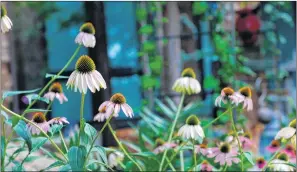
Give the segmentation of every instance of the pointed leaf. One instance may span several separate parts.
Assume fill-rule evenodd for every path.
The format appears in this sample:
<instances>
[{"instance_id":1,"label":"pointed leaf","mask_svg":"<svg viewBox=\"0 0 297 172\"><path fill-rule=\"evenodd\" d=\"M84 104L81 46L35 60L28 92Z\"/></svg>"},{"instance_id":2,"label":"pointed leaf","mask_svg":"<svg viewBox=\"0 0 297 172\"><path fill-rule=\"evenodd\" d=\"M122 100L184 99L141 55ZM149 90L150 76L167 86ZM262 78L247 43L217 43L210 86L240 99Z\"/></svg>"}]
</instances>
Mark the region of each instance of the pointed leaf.
<instances>
[{"instance_id":1,"label":"pointed leaf","mask_svg":"<svg viewBox=\"0 0 297 172\"><path fill-rule=\"evenodd\" d=\"M29 113L38 112L48 112L52 110L37 109L29 109L25 111L25 113Z\"/></svg>"},{"instance_id":2,"label":"pointed leaf","mask_svg":"<svg viewBox=\"0 0 297 172\"><path fill-rule=\"evenodd\" d=\"M58 170L61 171L71 171L72 170L73 171L70 165L68 164L63 166ZM79 171L78 169L77 171Z\"/></svg>"},{"instance_id":3,"label":"pointed leaf","mask_svg":"<svg viewBox=\"0 0 297 172\"><path fill-rule=\"evenodd\" d=\"M63 125L55 124L51 126L50 130L51 136L52 136L60 131L63 127Z\"/></svg>"},{"instance_id":4,"label":"pointed leaf","mask_svg":"<svg viewBox=\"0 0 297 172\"><path fill-rule=\"evenodd\" d=\"M67 79L70 77L68 76L64 76L60 75L60 76L52 74L46 73L46 74L45 78L54 77L57 79Z\"/></svg>"},{"instance_id":5,"label":"pointed leaf","mask_svg":"<svg viewBox=\"0 0 297 172\"><path fill-rule=\"evenodd\" d=\"M90 138L92 140L96 137L97 131L94 127L87 123L85 123L84 131Z\"/></svg>"},{"instance_id":6,"label":"pointed leaf","mask_svg":"<svg viewBox=\"0 0 297 172\"><path fill-rule=\"evenodd\" d=\"M84 171L84 164L86 157L87 150L86 149L84 146L78 146L80 147L75 146L70 148L68 153L67 153L69 161L69 165L71 166L71 170L74 171Z\"/></svg>"},{"instance_id":7,"label":"pointed leaf","mask_svg":"<svg viewBox=\"0 0 297 172\"><path fill-rule=\"evenodd\" d=\"M168 97L165 97L165 100L172 110L176 112L177 111L177 107L175 103L174 104L173 100Z\"/></svg>"},{"instance_id":8,"label":"pointed leaf","mask_svg":"<svg viewBox=\"0 0 297 172\"><path fill-rule=\"evenodd\" d=\"M34 100L39 100L44 102L48 104L49 104L49 99L42 97L41 98L38 94L34 93L33 94L29 94L25 95L22 97L22 101L26 104L32 104L30 103Z\"/></svg>"},{"instance_id":9,"label":"pointed leaf","mask_svg":"<svg viewBox=\"0 0 297 172\"><path fill-rule=\"evenodd\" d=\"M173 119L174 117L174 113L163 103L158 99L155 100L155 101L159 107L160 107L164 114L168 116L169 118Z\"/></svg>"},{"instance_id":10,"label":"pointed leaf","mask_svg":"<svg viewBox=\"0 0 297 172\"><path fill-rule=\"evenodd\" d=\"M244 152L244 155L251 164L254 165L253 158L252 159L252 154L249 152Z\"/></svg>"},{"instance_id":11,"label":"pointed leaf","mask_svg":"<svg viewBox=\"0 0 297 172\"><path fill-rule=\"evenodd\" d=\"M24 139L28 147L29 151L31 151L32 147L31 135L27 129L26 123L22 120L21 119L15 127L13 127L13 128L18 135Z\"/></svg>"},{"instance_id":12,"label":"pointed leaf","mask_svg":"<svg viewBox=\"0 0 297 172\"><path fill-rule=\"evenodd\" d=\"M32 138L32 148L31 152L33 152L37 150L45 144L45 143L48 139L45 137L39 137L35 138Z\"/></svg>"},{"instance_id":13,"label":"pointed leaf","mask_svg":"<svg viewBox=\"0 0 297 172\"><path fill-rule=\"evenodd\" d=\"M57 161L53 163L46 168L40 171L47 171L53 168L58 167L64 165L64 162L60 161Z\"/></svg>"},{"instance_id":14,"label":"pointed leaf","mask_svg":"<svg viewBox=\"0 0 297 172\"><path fill-rule=\"evenodd\" d=\"M101 146L97 146L93 147L92 151L94 151L98 153L103 163L104 162L106 164L108 164L106 152L105 148Z\"/></svg>"},{"instance_id":15,"label":"pointed leaf","mask_svg":"<svg viewBox=\"0 0 297 172\"><path fill-rule=\"evenodd\" d=\"M17 91L7 91L3 92L2 99L5 99L7 97L13 96L21 94L33 93L41 89L39 88L31 90Z\"/></svg>"}]
</instances>

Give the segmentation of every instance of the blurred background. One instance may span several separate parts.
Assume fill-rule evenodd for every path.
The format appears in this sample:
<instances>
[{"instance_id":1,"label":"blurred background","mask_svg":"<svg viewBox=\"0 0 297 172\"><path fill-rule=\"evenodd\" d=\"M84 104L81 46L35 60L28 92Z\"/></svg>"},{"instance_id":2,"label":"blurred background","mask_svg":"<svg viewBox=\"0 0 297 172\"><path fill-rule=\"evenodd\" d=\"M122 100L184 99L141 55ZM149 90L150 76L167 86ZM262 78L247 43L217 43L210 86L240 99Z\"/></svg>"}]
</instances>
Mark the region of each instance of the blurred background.
<instances>
[{"instance_id":1,"label":"blurred background","mask_svg":"<svg viewBox=\"0 0 297 172\"><path fill-rule=\"evenodd\" d=\"M85 104L85 119L97 128L102 127L101 123L91 122L99 106L103 101L108 100L113 93L121 92L126 96L128 103L134 109L135 117L129 120L122 114L114 120L112 125L116 128L120 138L132 140L137 139L137 135L131 126L135 126L148 110L157 114L163 104L178 103L181 96L171 90L173 83L180 75L183 68L190 67L194 69L202 86L202 92L198 95L187 97L186 102L193 102L191 112L202 118L212 119L223 110L214 107L214 101L223 87L230 86L237 90L244 85L251 85L253 92L254 111L248 113L244 112L247 122L245 126L253 135L253 140L258 147L255 151L265 155L265 146L269 145L278 130L296 116L296 2L200 2L2 2L7 7L8 15L14 23L12 31L1 36L1 85L3 90L27 90L43 87L49 79L46 74L57 74L73 53L77 46L74 40L79 31L79 27L85 22L89 21L93 23L96 29L96 47L92 49L84 49L80 51L79 55L87 54L94 59L97 69L107 81L108 89L92 94L88 92ZM67 136L79 120L80 94L71 91L64 88L64 92L68 98L68 102L61 105L56 101L53 106L53 110L48 114L50 118L57 116L65 116L71 123L64 132ZM5 104L10 107L16 112L22 112L26 107L20 96L5 100ZM115 144L106 131L102 137L102 145L109 146ZM74 68L74 61L63 75L69 76ZM218 135L223 131L218 128L212 128L213 135ZM39 102L35 108L45 108L46 104ZM58 79L65 86L67 80ZM238 115L236 120L240 121L242 116Z\"/></svg>"}]
</instances>

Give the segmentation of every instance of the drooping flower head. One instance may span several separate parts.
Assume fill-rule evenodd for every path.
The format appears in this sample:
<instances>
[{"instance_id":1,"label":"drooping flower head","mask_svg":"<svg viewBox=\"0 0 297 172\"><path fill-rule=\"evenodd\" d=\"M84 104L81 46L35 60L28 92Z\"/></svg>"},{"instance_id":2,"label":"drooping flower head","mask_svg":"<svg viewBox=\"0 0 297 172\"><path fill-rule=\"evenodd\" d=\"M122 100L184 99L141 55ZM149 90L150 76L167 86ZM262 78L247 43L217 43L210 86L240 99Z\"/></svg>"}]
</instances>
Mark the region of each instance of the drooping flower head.
<instances>
[{"instance_id":1,"label":"drooping flower head","mask_svg":"<svg viewBox=\"0 0 297 172\"><path fill-rule=\"evenodd\" d=\"M108 163L111 168L118 166L118 164L124 160L124 155L123 153L118 151L113 151L115 152L111 152L108 156Z\"/></svg>"},{"instance_id":2,"label":"drooping flower head","mask_svg":"<svg viewBox=\"0 0 297 172\"><path fill-rule=\"evenodd\" d=\"M37 113L34 113L31 121L35 123L37 125L46 133L49 131L50 127L49 123L48 123L44 114L45 113L39 112L35 112ZM33 134L38 134L36 135L40 134L41 131L35 126L29 123L27 125L28 130Z\"/></svg>"},{"instance_id":3,"label":"drooping flower head","mask_svg":"<svg viewBox=\"0 0 297 172\"><path fill-rule=\"evenodd\" d=\"M178 145L174 143L170 143L166 142L163 140L159 138L155 141L156 143L156 148L152 151L156 154L158 154L163 152L167 149L171 149L176 147Z\"/></svg>"},{"instance_id":4,"label":"drooping flower head","mask_svg":"<svg viewBox=\"0 0 297 172\"><path fill-rule=\"evenodd\" d=\"M252 148L253 147L253 143L251 139L252 139L252 135L248 132L246 132L241 136L239 136L239 139L241 143L241 145L244 150L248 150Z\"/></svg>"},{"instance_id":5,"label":"drooping flower head","mask_svg":"<svg viewBox=\"0 0 297 172\"><path fill-rule=\"evenodd\" d=\"M202 142L205 136L204 132L201 126L200 127L200 122L197 116L195 115L190 115L186 120L186 124L181 127L178 132L178 135L185 139L189 140L190 139L199 141L199 143L203 143Z\"/></svg>"},{"instance_id":6,"label":"drooping flower head","mask_svg":"<svg viewBox=\"0 0 297 172\"><path fill-rule=\"evenodd\" d=\"M224 102L222 103L227 104L229 100L230 101L232 102L230 103L237 103L238 101L237 102L237 97L233 96L235 92L234 91L231 87L226 87L221 90L221 94L216 98L215 102L215 106L221 107L221 102Z\"/></svg>"},{"instance_id":7,"label":"drooping flower head","mask_svg":"<svg viewBox=\"0 0 297 172\"><path fill-rule=\"evenodd\" d=\"M56 124L63 125L65 122L65 124L69 124L69 120L68 122L67 118L63 117L58 117L54 118L47 122L51 125L52 124Z\"/></svg>"},{"instance_id":8,"label":"drooping flower head","mask_svg":"<svg viewBox=\"0 0 297 172\"><path fill-rule=\"evenodd\" d=\"M273 140L270 144L270 145L265 148L271 153L273 153L277 151L280 147L280 142L277 140Z\"/></svg>"},{"instance_id":9,"label":"drooping flower head","mask_svg":"<svg viewBox=\"0 0 297 172\"><path fill-rule=\"evenodd\" d=\"M54 83L50 86L49 91L43 96L46 98L52 101L53 101L55 97L56 98L59 100L60 104L64 103L62 102L67 102L68 100L64 93L63 94L63 89L61 84L58 82L56 82Z\"/></svg>"},{"instance_id":10,"label":"drooping flower head","mask_svg":"<svg viewBox=\"0 0 297 172\"><path fill-rule=\"evenodd\" d=\"M292 146L294 145L288 144L286 146L282 151L282 152L287 154L291 159L296 159L296 151L294 147Z\"/></svg>"},{"instance_id":11,"label":"drooping flower head","mask_svg":"<svg viewBox=\"0 0 297 172\"><path fill-rule=\"evenodd\" d=\"M269 167L271 171L295 171L296 169L290 165L288 165L288 159L289 161L288 155L287 155L284 153L279 153L276 158L277 159L272 160L269 164Z\"/></svg>"},{"instance_id":12,"label":"drooping flower head","mask_svg":"<svg viewBox=\"0 0 297 172\"><path fill-rule=\"evenodd\" d=\"M296 149L296 119L295 119L290 122L288 127L285 127L283 128L276 134L275 139L278 140L280 139L291 140L293 146L295 146L294 148Z\"/></svg>"},{"instance_id":13,"label":"drooping flower head","mask_svg":"<svg viewBox=\"0 0 297 172\"><path fill-rule=\"evenodd\" d=\"M9 17L7 15L7 11L5 7L3 6L5 5L1 5L1 29L2 33L5 33L12 29L13 24Z\"/></svg>"},{"instance_id":14,"label":"drooping flower head","mask_svg":"<svg viewBox=\"0 0 297 172\"><path fill-rule=\"evenodd\" d=\"M248 110L246 111L251 111L253 109L252 92L250 87L246 86L241 88L235 93L233 94L235 95L230 96L232 100L233 99L237 101L233 101L238 104L239 103L243 103L243 108L245 108Z\"/></svg>"},{"instance_id":15,"label":"drooping flower head","mask_svg":"<svg viewBox=\"0 0 297 172\"><path fill-rule=\"evenodd\" d=\"M96 69L95 63L94 62L90 57L86 55L82 55L77 61L75 67L75 71L73 71L68 80L66 85L68 89L70 87L72 90L74 87L74 91L77 92L77 88L78 89L80 93L84 93L85 94L87 93L87 89L89 88L91 92L100 91L100 87L106 89L106 83L102 76Z\"/></svg>"},{"instance_id":16,"label":"drooping flower head","mask_svg":"<svg viewBox=\"0 0 297 172\"><path fill-rule=\"evenodd\" d=\"M213 167L207 162L209 161L203 160L201 164L201 166L200 171L203 172L212 172L213 171Z\"/></svg>"},{"instance_id":17,"label":"drooping flower head","mask_svg":"<svg viewBox=\"0 0 297 172\"><path fill-rule=\"evenodd\" d=\"M102 103L99 107L99 112L94 118L94 120L101 122L110 117L110 115L113 115L114 117L118 117L118 114L120 111L122 109L124 113L127 117L132 118L134 115L132 108L126 103L126 99L124 95L120 93L115 93L110 99L110 101L106 101Z\"/></svg>"},{"instance_id":18,"label":"drooping flower head","mask_svg":"<svg viewBox=\"0 0 297 172\"><path fill-rule=\"evenodd\" d=\"M266 164L266 162L264 158L262 157L256 159L256 164L259 169L262 169Z\"/></svg>"},{"instance_id":19,"label":"drooping flower head","mask_svg":"<svg viewBox=\"0 0 297 172\"><path fill-rule=\"evenodd\" d=\"M80 27L80 31L78 35L77 35L75 39L75 43L79 44L80 45L84 45L85 47L89 47L94 48L96 43L96 39L94 35L95 35L95 29L92 23L88 22L86 23L85 23Z\"/></svg>"},{"instance_id":20,"label":"drooping flower head","mask_svg":"<svg viewBox=\"0 0 297 172\"><path fill-rule=\"evenodd\" d=\"M195 145L195 153L204 155L205 157L207 155L208 151L208 149L207 144L201 144L199 145Z\"/></svg>"},{"instance_id":21,"label":"drooping flower head","mask_svg":"<svg viewBox=\"0 0 297 172\"><path fill-rule=\"evenodd\" d=\"M188 68L184 69L181 75L181 77L176 80L172 88L173 90L177 92L186 94L190 95L192 94L196 94L200 92L201 92L201 88L200 84L196 78L196 75L193 69L191 68Z\"/></svg>"},{"instance_id":22,"label":"drooping flower head","mask_svg":"<svg viewBox=\"0 0 297 172\"><path fill-rule=\"evenodd\" d=\"M215 158L214 162L217 163L218 163L222 166L226 164L228 165L226 166L230 166L233 164L231 163L236 163L236 164L240 162L240 160L241 159L237 158L238 152L238 147L232 147L228 142L224 142L220 144L219 147L211 148L209 149L207 157L210 158Z\"/></svg>"}]
</instances>

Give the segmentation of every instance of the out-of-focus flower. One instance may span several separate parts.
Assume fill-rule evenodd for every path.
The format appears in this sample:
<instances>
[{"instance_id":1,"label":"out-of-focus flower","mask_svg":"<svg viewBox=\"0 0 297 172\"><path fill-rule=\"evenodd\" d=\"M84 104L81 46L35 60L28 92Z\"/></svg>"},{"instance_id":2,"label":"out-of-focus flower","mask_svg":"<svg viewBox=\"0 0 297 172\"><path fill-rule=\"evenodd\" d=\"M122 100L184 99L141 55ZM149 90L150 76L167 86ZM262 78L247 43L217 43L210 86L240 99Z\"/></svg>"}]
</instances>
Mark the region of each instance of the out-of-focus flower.
<instances>
[{"instance_id":1,"label":"out-of-focus flower","mask_svg":"<svg viewBox=\"0 0 297 172\"><path fill-rule=\"evenodd\" d=\"M187 68L185 69L184 69L181 75L181 77L176 80L172 88L173 90L177 92L186 94L190 95L199 93L200 91L201 93L201 86L199 82L196 78L196 75L193 69L191 68Z\"/></svg>"},{"instance_id":2,"label":"out-of-focus flower","mask_svg":"<svg viewBox=\"0 0 297 172\"><path fill-rule=\"evenodd\" d=\"M216 98L215 102L215 106L221 107L221 103L224 102L222 103L227 104L228 102L228 100L232 102L230 103L234 103L238 104L237 97L235 96L234 95L235 92L234 91L231 87L226 87L221 90L221 94Z\"/></svg>"},{"instance_id":3,"label":"out-of-focus flower","mask_svg":"<svg viewBox=\"0 0 297 172\"><path fill-rule=\"evenodd\" d=\"M250 171L262 171L262 170L266 164L266 163L265 159L261 157L262 158L257 158L256 161L256 165L249 169L247 170Z\"/></svg>"},{"instance_id":4,"label":"out-of-focus flower","mask_svg":"<svg viewBox=\"0 0 297 172\"><path fill-rule=\"evenodd\" d=\"M220 144L219 147L211 148L210 147L208 153L207 157L210 158L215 158L214 162L217 163L218 163L222 166L226 164L228 165L226 166L231 166L233 162L234 163L236 164L240 162L240 160L241 159L237 158L238 152L238 148L236 147L232 147L228 142L224 142Z\"/></svg>"},{"instance_id":5,"label":"out-of-focus flower","mask_svg":"<svg viewBox=\"0 0 297 172\"><path fill-rule=\"evenodd\" d=\"M243 108L247 108L247 111L251 111L253 108L253 102L251 96L252 98L252 92L250 88L250 87L245 86L245 87L240 88L239 91L235 92L234 94L230 96L230 99L233 99L236 104L237 102L237 106L239 103L243 103Z\"/></svg>"},{"instance_id":6,"label":"out-of-focus flower","mask_svg":"<svg viewBox=\"0 0 297 172\"><path fill-rule=\"evenodd\" d=\"M1 29L2 33L5 33L12 29L13 24L9 17L7 15L7 11L5 7L3 6L5 5L1 5Z\"/></svg>"},{"instance_id":7,"label":"out-of-focus flower","mask_svg":"<svg viewBox=\"0 0 297 172\"><path fill-rule=\"evenodd\" d=\"M241 145L244 150L248 150L252 148L253 147L253 143L251 139L252 138L250 133L246 132L243 136L239 136L239 139L241 143Z\"/></svg>"},{"instance_id":8,"label":"out-of-focus flower","mask_svg":"<svg viewBox=\"0 0 297 172\"><path fill-rule=\"evenodd\" d=\"M115 151L113 152L108 155L108 162L110 167L112 168L118 166L118 164L124 160L124 155L123 153L118 151Z\"/></svg>"},{"instance_id":9,"label":"out-of-focus flower","mask_svg":"<svg viewBox=\"0 0 297 172\"><path fill-rule=\"evenodd\" d=\"M79 44L80 45L84 45L85 47L89 47L94 48L96 44L96 39L94 35L95 35L95 29L92 23L88 22L86 23L85 23L80 27L80 31L78 35L77 35L75 39L75 43Z\"/></svg>"},{"instance_id":10,"label":"out-of-focus flower","mask_svg":"<svg viewBox=\"0 0 297 172\"><path fill-rule=\"evenodd\" d=\"M280 130L276 135L275 138L275 140L283 139L287 140L291 140L293 146L294 144L296 150L296 119L295 119L291 121L288 127L285 127Z\"/></svg>"},{"instance_id":11,"label":"out-of-focus flower","mask_svg":"<svg viewBox=\"0 0 297 172\"><path fill-rule=\"evenodd\" d=\"M282 153L278 154L276 159L272 160L269 164L269 170L272 171L279 171L277 172L284 171L295 171L296 169L290 165L288 165L288 157L285 153Z\"/></svg>"},{"instance_id":12,"label":"out-of-focus flower","mask_svg":"<svg viewBox=\"0 0 297 172\"><path fill-rule=\"evenodd\" d=\"M54 118L48 121L48 122L50 125L53 124L58 124L63 125L65 122L65 124L69 124L69 120L68 122L67 118L63 117L57 117L55 118Z\"/></svg>"},{"instance_id":13,"label":"out-of-focus flower","mask_svg":"<svg viewBox=\"0 0 297 172\"><path fill-rule=\"evenodd\" d=\"M108 118L112 115L115 117L117 117L119 112L121 108L126 116L131 118L134 116L132 108L126 103L126 99L123 94L119 93L115 93L111 98L110 101L106 101L102 103L99 107L99 112L94 118L94 120L96 120L100 122L103 121Z\"/></svg>"},{"instance_id":14,"label":"out-of-focus flower","mask_svg":"<svg viewBox=\"0 0 297 172\"><path fill-rule=\"evenodd\" d=\"M209 161L203 160L202 164L201 162L201 167L199 171L204 172L208 172L215 171L214 169L213 171L213 166L212 166L207 162Z\"/></svg>"},{"instance_id":15,"label":"out-of-focus flower","mask_svg":"<svg viewBox=\"0 0 297 172\"><path fill-rule=\"evenodd\" d=\"M156 142L157 147L152 151L156 154L158 154L163 152L167 149L171 149L176 147L178 145L174 143L170 143L163 141L165 140L159 139L157 139Z\"/></svg>"},{"instance_id":16,"label":"out-of-focus flower","mask_svg":"<svg viewBox=\"0 0 297 172\"><path fill-rule=\"evenodd\" d=\"M206 156L208 152L207 145L205 144L201 144L199 145L195 145L195 153L199 154L197 153L199 153L205 156Z\"/></svg>"},{"instance_id":17,"label":"out-of-focus flower","mask_svg":"<svg viewBox=\"0 0 297 172\"><path fill-rule=\"evenodd\" d=\"M277 140L273 140L270 144L270 145L265 148L271 153L273 153L277 151L280 147L280 142Z\"/></svg>"},{"instance_id":18,"label":"out-of-focus flower","mask_svg":"<svg viewBox=\"0 0 297 172\"><path fill-rule=\"evenodd\" d=\"M281 152L286 153L289 157L290 161L294 163L296 162L296 151L294 147L292 146L294 145L288 144L286 146Z\"/></svg>"},{"instance_id":19,"label":"out-of-focus flower","mask_svg":"<svg viewBox=\"0 0 297 172\"><path fill-rule=\"evenodd\" d=\"M35 112L33 116L31 121L37 125L46 133L49 131L50 127L49 123L48 123L44 114L45 113L39 112ZM33 134L38 134L36 135L40 134L41 131L35 126L29 123L27 125L28 130Z\"/></svg>"},{"instance_id":20,"label":"out-of-focus flower","mask_svg":"<svg viewBox=\"0 0 297 172\"><path fill-rule=\"evenodd\" d=\"M72 90L74 86L74 91L77 92L77 88L78 89L80 93L84 93L85 94L87 93L87 89L89 88L91 92L100 91L100 87L106 89L106 83L104 79L100 73L96 70L96 66L94 62L90 57L86 55L82 55L77 61L75 67L75 71L73 71L68 80L66 85L68 89L70 87Z\"/></svg>"},{"instance_id":21,"label":"out-of-focus flower","mask_svg":"<svg viewBox=\"0 0 297 172\"><path fill-rule=\"evenodd\" d=\"M199 143L203 143L202 142L205 136L204 132L201 126L200 127L200 122L197 116L196 115L192 115L188 117L186 121L186 124L181 127L178 132L178 135L187 140L191 139L199 141Z\"/></svg>"},{"instance_id":22,"label":"out-of-focus flower","mask_svg":"<svg viewBox=\"0 0 297 172\"><path fill-rule=\"evenodd\" d=\"M48 91L44 96L46 98L52 101L55 99L53 98L57 98L59 101L61 105L65 100L67 102L68 100L66 96L64 95L62 85L58 82L54 82L56 83L53 83L49 89L49 93Z\"/></svg>"}]
</instances>

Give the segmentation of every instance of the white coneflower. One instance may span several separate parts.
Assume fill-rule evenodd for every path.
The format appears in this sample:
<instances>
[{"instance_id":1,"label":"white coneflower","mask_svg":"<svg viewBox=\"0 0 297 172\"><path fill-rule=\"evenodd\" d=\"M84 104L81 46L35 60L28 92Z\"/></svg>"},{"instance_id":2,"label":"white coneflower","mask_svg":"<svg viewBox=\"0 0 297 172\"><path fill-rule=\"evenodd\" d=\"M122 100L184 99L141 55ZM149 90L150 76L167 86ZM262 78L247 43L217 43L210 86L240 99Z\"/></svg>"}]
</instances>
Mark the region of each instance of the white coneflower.
<instances>
[{"instance_id":1,"label":"white coneflower","mask_svg":"<svg viewBox=\"0 0 297 172\"><path fill-rule=\"evenodd\" d=\"M183 77L178 78L175 82L172 88L173 90L177 92L186 94L190 95L192 94L196 94L200 92L201 92L201 88L200 84L196 78L196 75L193 69L191 68L187 68L185 69L184 69L181 75Z\"/></svg>"},{"instance_id":2,"label":"white coneflower","mask_svg":"<svg viewBox=\"0 0 297 172\"><path fill-rule=\"evenodd\" d=\"M295 119L291 121L288 127L286 127L282 128L277 134L276 133L275 140L284 139L288 140L290 139L293 145L296 149L296 119Z\"/></svg>"},{"instance_id":3,"label":"white coneflower","mask_svg":"<svg viewBox=\"0 0 297 172\"><path fill-rule=\"evenodd\" d=\"M75 43L82 45L84 45L86 47L90 47L94 48L96 43L96 39L94 35L95 35L95 29L92 23L88 22L86 23L85 23L80 27L80 31L78 35L77 35L75 39Z\"/></svg>"},{"instance_id":4,"label":"white coneflower","mask_svg":"<svg viewBox=\"0 0 297 172\"><path fill-rule=\"evenodd\" d=\"M200 127L200 122L196 115L192 115L188 117L186 121L186 124L181 127L178 132L178 135L185 139L191 139L199 141L199 143L203 143L202 142L205 136L204 132L201 126Z\"/></svg>"},{"instance_id":5,"label":"white coneflower","mask_svg":"<svg viewBox=\"0 0 297 172\"><path fill-rule=\"evenodd\" d=\"M1 6L1 29L2 33L5 33L12 29L13 24L9 17L7 16L7 12L6 8L2 5Z\"/></svg>"},{"instance_id":6,"label":"white coneflower","mask_svg":"<svg viewBox=\"0 0 297 172\"><path fill-rule=\"evenodd\" d=\"M281 154L277 155L277 158L273 160L269 163L269 170L272 171L295 171L296 169L290 165L288 165L288 160L289 160L288 156L284 153L279 153Z\"/></svg>"},{"instance_id":7,"label":"white coneflower","mask_svg":"<svg viewBox=\"0 0 297 172\"><path fill-rule=\"evenodd\" d=\"M31 121L37 125L46 133L49 131L50 127L49 123L48 123L44 114L45 113L39 112L35 112L33 116ZM28 130L33 134L38 134L36 135L40 134L41 131L35 126L29 123L27 125Z\"/></svg>"},{"instance_id":8,"label":"white coneflower","mask_svg":"<svg viewBox=\"0 0 297 172\"><path fill-rule=\"evenodd\" d=\"M108 155L108 163L111 168L115 167L121 162L124 160L124 155L123 153L118 151L115 151L113 152Z\"/></svg>"},{"instance_id":9,"label":"white coneflower","mask_svg":"<svg viewBox=\"0 0 297 172\"><path fill-rule=\"evenodd\" d=\"M215 102L215 106L221 107L221 103L224 102L222 103L227 104L229 100L230 102L231 100L231 103L239 104L238 103L237 97L234 96L234 92L235 93L233 89L230 87L226 87L221 90L221 94L216 98Z\"/></svg>"},{"instance_id":10,"label":"white coneflower","mask_svg":"<svg viewBox=\"0 0 297 172\"><path fill-rule=\"evenodd\" d=\"M251 96L252 98L252 92L250 88L250 87L245 86L245 87L240 88L239 91L235 92L234 95L230 96L230 98L234 100L234 102L238 104L239 103L243 103L243 108L247 108L247 111L251 111L253 108L253 102Z\"/></svg>"},{"instance_id":11,"label":"white coneflower","mask_svg":"<svg viewBox=\"0 0 297 172\"><path fill-rule=\"evenodd\" d=\"M63 125L63 123L68 124L69 124L69 120L68 122L67 118L63 117L58 117L54 118L47 122L51 125L52 124L58 124Z\"/></svg>"},{"instance_id":12,"label":"white coneflower","mask_svg":"<svg viewBox=\"0 0 297 172\"><path fill-rule=\"evenodd\" d=\"M73 71L68 80L66 85L68 89L70 87L71 89L74 88L74 91L77 92L77 89L82 93L86 94L88 87L93 93L97 90L100 91L100 87L106 89L106 83L104 79L100 73L96 70L96 67L94 62L90 57L86 55L82 55L77 61L75 67L75 71Z\"/></svg>"},{"instance_id":13,"label":"white coneflower","mask_svg":"<svg viewBox=\"0 0 297 172\"><path fill-rule=\"evenodd\" d=\"M110 115L113 115L115 117L117 117L119 112L121 108L126 116L131 118L134 116L132 108L126 103L126 99L123 94L119 93L115 93L110 99L110 101L106 101L101 104L98 110L99 110L99 112L94 118L94 120L96 120L100 122L104 120L104 118L106 119L110 117Z\"/></svg>"},{"instance_id":14,"label":"white coneflower","mask_svg":"<svg viewBox=\"0 0 297 172\"><path fill-rule=\"evenodd\" d=\"M59 100L60 104L61 104L66 101L67 102L68 100L66 96L65 96L63 92L62 85L58 82L54 82L56 83L53 83L49 89L49 91L43 96L46 98L52 101L55 99L53 98L57 98Z\"/></svg>"}]
</instances>

